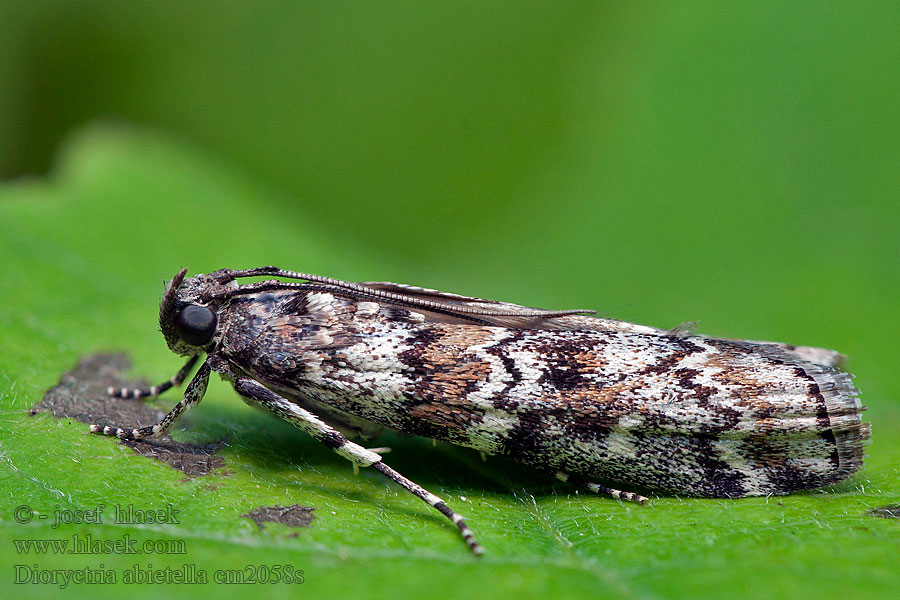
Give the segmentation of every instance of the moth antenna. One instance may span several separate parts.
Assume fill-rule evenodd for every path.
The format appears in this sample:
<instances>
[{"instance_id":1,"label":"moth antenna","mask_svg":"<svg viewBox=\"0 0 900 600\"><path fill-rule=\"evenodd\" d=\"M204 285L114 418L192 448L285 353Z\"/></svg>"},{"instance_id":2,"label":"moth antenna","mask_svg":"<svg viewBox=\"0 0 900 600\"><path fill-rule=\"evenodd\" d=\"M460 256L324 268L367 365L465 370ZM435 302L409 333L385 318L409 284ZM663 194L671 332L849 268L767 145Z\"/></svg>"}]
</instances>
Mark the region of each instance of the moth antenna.
<instances>
[{"instance_id":1,"label":"moth antenna","mask_svg":"<svg viewBox=\"0 0 900 600\"><path fill-rule=\"evenodd\" d=\"M520 310L488 309L434 301L368 287L358 284L317 276L285 271L298 279L308 278L312 283L285 282L277 280L271 280L241 285L235 289L225 290L211 296L217 299L224 299L243 294L265 291L293 289L332 293L357 300L384 301L408 308L419 308L438 313L465 318L474 317L554 318L582 314L596 314L595 310L583 309L549 310L537 309L524 311ZM233 277L254 276L271 274L254 269L240 272L229 272ZM278 276L289 276L279 273L273 273ZM492 325L488 321L483 324Z\"/></svg>"}]
</instances>

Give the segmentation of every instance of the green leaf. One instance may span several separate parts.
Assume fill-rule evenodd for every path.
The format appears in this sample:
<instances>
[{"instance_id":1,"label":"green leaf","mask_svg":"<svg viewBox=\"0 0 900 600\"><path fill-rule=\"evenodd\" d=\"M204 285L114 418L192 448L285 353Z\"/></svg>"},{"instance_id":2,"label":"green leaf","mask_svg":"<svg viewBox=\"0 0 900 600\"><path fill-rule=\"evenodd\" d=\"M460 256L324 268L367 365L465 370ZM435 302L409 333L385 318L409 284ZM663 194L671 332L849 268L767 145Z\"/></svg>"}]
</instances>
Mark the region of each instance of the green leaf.
<instances>
[{"instance_id":1,"label":"green leaf","mask_svg":"<svg viewBox=\"0 0 900 600\"><path fill-rule=\"evenodd\" d=\"M850 351L876 438L864 473L836 488L783 497L721 500L657 497L645 508L589 495L505 461L422 439L388 436L373 443L392 447L387 463L441 497L466 517L488 552L481 560L470 555L451 524L414 497L369 470L354 476L348 463L272 416L244 405L227 385L213 381L204 402L179 422L173 437L184 443L227 442L218 452L225 464L206 475L190 476L104 437L88 435L84 422L29 412L81 357L103 351L127 351L133 359L132 375L161 383L181 366L156 331L156 309L163 282L185 265L191 273L271 264L348 279L398 279L384 263L392 259L403 274L428 273L424 286L474 273L464 292L562 308L586 286L601 304L604 281L585 281L583 264L557 265L560 285L547 291L533 275L535 252L509 228L493 244L511 256L504 280L519 282L506 294L491 294L492 274L484 272L479 256L465 254L428 266L403 267L403 255L393 256L320 225L297 201L198 149L143 131L97 124L69 141L51 179L14 181L0 189L0 256L4 286L0 308L0 591L6 597L43 597L54 585L13 585L13 565L37 565L38 570L105 568L122 578L132 569L201 569L213 580L215 571L281 565L304 571L304 583L242 587L273 596L395 597L400 589L423 596L584 597L782 597L800 594L820 598L883 597L897 581L900 521L867 510L900 502L897 392L895 350L897 324L881 318L895 310L896 275L863 281L849 293L860 316L856 333L828 325L841 300L825 293L819 306L803 307L821 320L820 337ZM24 555L12 540L70 539L74 535L110 540L185 542L186 554ZM245 515L259 506L314 506L312 523L299 529L267 522L261 529ZM197 598L218 597L221 586L172 584L129 586L129 597L169 594ZM156 511L172 505L179 522L143 525L113 523L114 506ZM751 319L757 301L733 297L729 291L700 290L723 313ZM105 504L103 523L53 526L53 512L94 510ZM630 290L649 299L651 313L665 314L665 299L655 298L656 283L645 278ZM589 232L589 224L573 223L569 230L554 226L549 244ZM841 258L871 275L880 271L861 254ZM788 296L795 280L784 273L773 277L772 288ZM95 598L97 586L70 583L69 592ZM21 524L13 518L18 505L28 506L34 520ZM170 392L153 405L165 410L177 401L179 392ZM545 217L535 213L515 217L537 228ZM772 334L799 334L797 329L774 323ZM810 272L824 275L832 266L811 261ZM666 251L649 238L647 254ZM628 215L639 223L642 207L632 207Z\"/></svg>"}]
</instances>

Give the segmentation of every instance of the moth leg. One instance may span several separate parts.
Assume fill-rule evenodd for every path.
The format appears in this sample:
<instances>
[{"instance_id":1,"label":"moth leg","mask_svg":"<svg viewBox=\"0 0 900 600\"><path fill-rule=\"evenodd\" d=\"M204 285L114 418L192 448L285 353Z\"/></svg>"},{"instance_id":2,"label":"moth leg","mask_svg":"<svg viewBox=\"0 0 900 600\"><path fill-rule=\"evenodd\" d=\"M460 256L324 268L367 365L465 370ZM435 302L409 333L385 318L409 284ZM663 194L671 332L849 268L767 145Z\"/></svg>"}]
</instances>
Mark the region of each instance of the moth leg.
<instances>
[{"instance_id":1,"label":"moth leg","mask_svg":"<svg viewBox=\"0 0 900 600\"><path fill-rule=\"evenodd\" d=\"M607 495L617 499L632 501L641 504L645 504L649 500L641 495L608 487L601 484L591 482L579 477L570 475L562 471L557 471L556 478L564 482L568 482L598 494Z\"/></svg>"},{"instance_id":2,"label":"moth leg","mask_svg":"<svg viewBox=\"0 0 900 600\"><path fill-rule=\"evenodd\" d=\"M125 428L106 425L91 425L89 430L93 433L99 433L125 439L139 439L151 436L157 436L163 433L187 410L198 404L205 394L210 373L210 368L207 362L204 362L185 390L184 398L174 407L157 423L151 426L136 428Z\"/></svg>"},{"instance_id":3,"label":"moth leg","mask_svg":"<svg viewBox=\"0 0 900 600\"><path fill-rule=\"evenodd\" d=\"M135 388L131 389L125 388L116 388L111 386L107 388L107 394L113 397L126 399L131 398L144 398L158 395L173 387L180 385L184 380L199 358L199 354L191 357L183 367L169 380L161 384L142 389Z\"/></svg>"},{"instance_id":4,"label":"moth leg","mask_svg":"<svg viewBox=\"0 0 900 600\"><path fill-rule=\"evenodd\" d=\"M346 439L344 435L321 420L314 414L276 394L251 378L241 377L232 382L238 393L251 399L280 418L292 424L310 435L341 456L349 460L357 467L372 467L403 487L439 511L456 525L469 548L477 555L482 555L483 549L474 538L474 534L468 527L463 517L448 507L443 500L402 475L384 463L380 455Z\"/></svg>"}]
</instances>

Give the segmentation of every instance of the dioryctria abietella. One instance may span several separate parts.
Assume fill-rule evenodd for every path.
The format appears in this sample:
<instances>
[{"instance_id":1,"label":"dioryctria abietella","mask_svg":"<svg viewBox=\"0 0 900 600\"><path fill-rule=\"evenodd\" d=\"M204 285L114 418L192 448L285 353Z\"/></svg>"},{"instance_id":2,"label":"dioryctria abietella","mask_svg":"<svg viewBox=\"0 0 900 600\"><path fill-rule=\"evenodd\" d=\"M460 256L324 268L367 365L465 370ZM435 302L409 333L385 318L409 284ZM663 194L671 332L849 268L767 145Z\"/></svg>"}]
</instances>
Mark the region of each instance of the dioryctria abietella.
<instances>
[{"instance_id":1,"label":"dioryctria abietella","mask_svg":"<svg viewBox=\"0 0 900 600\"><path fill-rule=\"evenodd\" d=\"M298 427L358 467L373 467L450 518L475 554L483 552L463 518L438 497L389 467L379 454L349 439L372 437L385 427L504 456L589 490L643 503L646 498L598 482L676 494L726 498L787 493L842 482L863 467L863 449L871 434L850 375L837 369L843 356L833 350L777 343L713 338L693 334L689 326L667 330L590 316L583 310L546 310L381 281L354 283L269 267L243 270L225 269L188 278L182 269L167 286L160 305L160 327L171 350L190 359L169 382L143 390L109 390L118 397L152 397L182 382L204 354L205 358L180 401L157 425L133 429L93 424L90 431L131 439L164 433L181 414L202 400L211 371L230 382L239 395ZM238 279L263 276L273 279L241 284Z\"/></svg>"}]
</instances>

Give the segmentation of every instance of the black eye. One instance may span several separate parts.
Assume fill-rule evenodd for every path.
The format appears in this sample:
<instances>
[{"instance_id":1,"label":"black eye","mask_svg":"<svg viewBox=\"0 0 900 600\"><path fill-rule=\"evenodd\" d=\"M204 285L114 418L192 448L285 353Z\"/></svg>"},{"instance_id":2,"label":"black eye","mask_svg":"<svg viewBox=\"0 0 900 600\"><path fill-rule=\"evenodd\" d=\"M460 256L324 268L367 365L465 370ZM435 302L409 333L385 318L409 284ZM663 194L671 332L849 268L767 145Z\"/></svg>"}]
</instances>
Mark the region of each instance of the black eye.
<instances>
[{"instance_id":1,"label":"black eye","mask_svg":"<svg viewBox=\"0 0 900 600\"><path fill-rule=\"evenodd\" d=\"M203 346L211 340L215 332L217 321L216 313L208 307L191 304L185 307L179 312L175 325L176 332L183 341L194 346Z\"/></svg>"}]
</instances>

